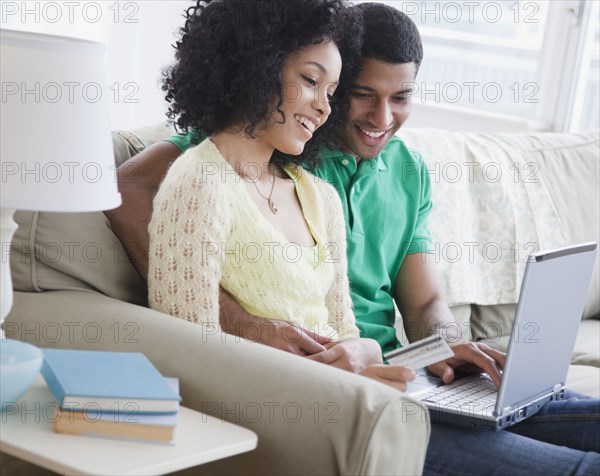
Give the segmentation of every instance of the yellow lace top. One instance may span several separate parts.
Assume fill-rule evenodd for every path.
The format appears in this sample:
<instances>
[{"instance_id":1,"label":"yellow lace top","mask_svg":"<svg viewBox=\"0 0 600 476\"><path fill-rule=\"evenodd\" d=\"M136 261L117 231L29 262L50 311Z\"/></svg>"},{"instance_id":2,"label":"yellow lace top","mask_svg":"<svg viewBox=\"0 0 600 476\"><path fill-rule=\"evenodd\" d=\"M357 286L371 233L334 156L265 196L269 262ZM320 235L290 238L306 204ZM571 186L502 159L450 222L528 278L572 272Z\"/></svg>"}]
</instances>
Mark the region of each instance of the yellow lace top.
<instances>
[{"instance_id":1,"label":"yellow lace top","mask_svg":"<svg viewBox=\"0 0 600 476\"><path fill-rule=\"evenodd\" d=\"M154 200L154 211L150 225L149 288L149 303L152 308L193 322L219 324L219 286L223 287L250 313L258 316L289 321L325 336L342 339L359 336L354 321L348 283L344 216L339 197L332 187L300 168L288 165L286 172L293 179L309 229L316 242L316 247L303 249L297 244L288 242L257 208L248 193L244 183L210 140L206 140L198 146L188 150L172 165Z\"/></svg>"}]
</instances>

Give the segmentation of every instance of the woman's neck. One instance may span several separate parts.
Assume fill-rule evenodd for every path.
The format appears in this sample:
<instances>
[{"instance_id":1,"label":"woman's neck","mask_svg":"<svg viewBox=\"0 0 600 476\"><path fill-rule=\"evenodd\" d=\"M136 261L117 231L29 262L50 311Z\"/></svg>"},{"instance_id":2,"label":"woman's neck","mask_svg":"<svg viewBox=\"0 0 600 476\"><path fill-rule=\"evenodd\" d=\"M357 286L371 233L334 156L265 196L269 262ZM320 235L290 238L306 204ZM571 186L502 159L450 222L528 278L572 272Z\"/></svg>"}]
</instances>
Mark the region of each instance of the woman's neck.
<instances>
[{"instance_id":1,"label":"woman's neck","mask_svg":"<svg viewBox=\"0 0 600 476\"><path fill-rule=\"evenodd\" d=\"M268 181L271 173L269 165L274 149L259 138L252 138L248 137L243 130L237 132L223 131L217 132L211 135L210 139L217 147L224 158L234 169L240 176L249 178L253 180L261 180Z\"/></svg>"}]
</instances>

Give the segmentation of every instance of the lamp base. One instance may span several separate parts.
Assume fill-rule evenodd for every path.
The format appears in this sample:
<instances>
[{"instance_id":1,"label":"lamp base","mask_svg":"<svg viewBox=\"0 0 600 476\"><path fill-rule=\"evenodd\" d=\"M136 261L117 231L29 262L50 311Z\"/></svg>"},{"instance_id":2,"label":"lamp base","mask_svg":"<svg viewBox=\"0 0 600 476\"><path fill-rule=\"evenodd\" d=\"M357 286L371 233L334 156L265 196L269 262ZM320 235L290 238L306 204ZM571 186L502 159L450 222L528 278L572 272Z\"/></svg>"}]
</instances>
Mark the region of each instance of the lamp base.
<instances>
[{"instance_id":1,"label":"lamp base","mask_svg":"<svg viewBox=\"0 0 600 476\"><path fill-rule=\"evenodd\" d=\"M0 235L2 246L2 260L0 264L0 277L1 281L0 298L0 326L3 323L12 306L13 300L13 292L10 265L10 250L12 242L12 238L17 228L17 224L13 221L14 209L10 209L0 208ZM0 327L0 338L5 339L3 328Z\"/></svg>"}]
</instances>

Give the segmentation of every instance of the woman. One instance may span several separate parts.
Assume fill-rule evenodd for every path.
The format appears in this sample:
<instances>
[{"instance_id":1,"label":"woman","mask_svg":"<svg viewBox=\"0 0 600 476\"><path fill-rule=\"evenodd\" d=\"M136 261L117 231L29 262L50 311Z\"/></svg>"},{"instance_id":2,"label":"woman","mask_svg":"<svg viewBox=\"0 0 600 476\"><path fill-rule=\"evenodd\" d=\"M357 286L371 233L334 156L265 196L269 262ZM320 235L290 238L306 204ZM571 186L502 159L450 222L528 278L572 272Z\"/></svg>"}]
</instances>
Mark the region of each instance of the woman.
<instances>
[{"instance_id":1,"label":"woman","mask_svg":"<svg viewBox=\"0 0 600 476\"><path fill-rule=\"evenodd\" d=\"M361 51L338 32L350 28L335 28L343 7L339 0L296 0L292 2L225 0L210 3L200 2L188 11L182 38L177 44L177 64L166 73L164 88L171 103L169 115L181 130L207 131L208 139L188 151L173 164L155 199L150 231L149 301L152 308L198 323L219 324L219 285L225 289L250 313L268 318L290 321L332 340L358 339L348 287L343 211L335 190L303 170L299 165L312 163L322 139L328 137L327 121L342 69L341 50L346 58L344 74L353 74L358 60L345 52ZM382 363L377 344L373 340L361 339L356 347L373 356L372 363ZM380 370L367 368L364 373L372 377Z\"/></svg>"}]
</instances>

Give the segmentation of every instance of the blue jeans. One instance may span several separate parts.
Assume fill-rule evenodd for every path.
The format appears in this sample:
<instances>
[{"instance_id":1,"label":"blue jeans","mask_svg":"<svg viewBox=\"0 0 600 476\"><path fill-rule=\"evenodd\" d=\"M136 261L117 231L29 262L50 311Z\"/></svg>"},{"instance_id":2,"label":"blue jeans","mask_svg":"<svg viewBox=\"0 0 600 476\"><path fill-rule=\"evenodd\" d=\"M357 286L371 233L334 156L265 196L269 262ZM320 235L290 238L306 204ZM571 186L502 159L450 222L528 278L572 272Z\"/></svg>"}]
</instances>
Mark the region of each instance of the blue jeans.
<instances>
[{"instance_id":1,"label":"blue jeans","mask_svg":"<svg viewBox=\"0 0 600 476\"><path fill-rule=\"evenodd\" d=\"M600 475L600 400L565 390L564 399L547 403L538 413L506 430L495 431L475 430L433 422L424 470L426 475L537 475Z\"/></svg>"}]
</instances>

